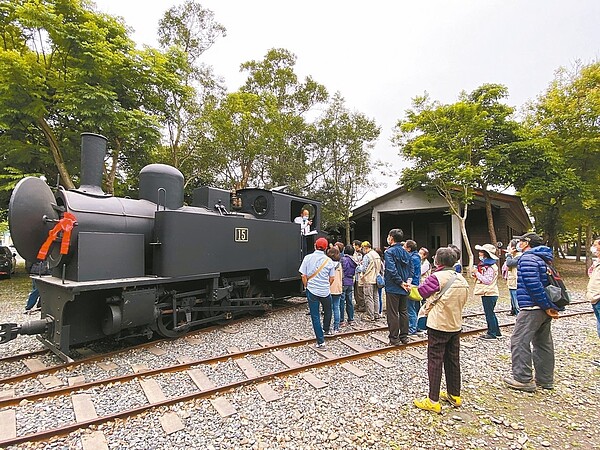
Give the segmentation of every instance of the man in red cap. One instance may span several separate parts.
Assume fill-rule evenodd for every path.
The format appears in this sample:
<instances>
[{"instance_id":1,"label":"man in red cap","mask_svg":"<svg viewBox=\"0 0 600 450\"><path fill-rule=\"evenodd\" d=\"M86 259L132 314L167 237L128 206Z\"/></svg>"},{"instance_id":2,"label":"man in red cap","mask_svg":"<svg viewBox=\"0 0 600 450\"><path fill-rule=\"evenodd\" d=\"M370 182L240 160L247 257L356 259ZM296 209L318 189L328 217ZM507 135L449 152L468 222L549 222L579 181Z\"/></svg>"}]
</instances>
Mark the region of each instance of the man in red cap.
<instances>
[{"instance_id":1,"label":"man in red cap","mask_svg":"<svg viewBox=\"0 0 600 450\"><path fill-rule=\"evenodd\" d=\"M335 274L335 266L333 262L325 253L328 247L328 241L324 238L318 238L315 243L315 252L305 256L298 271L302 274L302 282L305 288L313 327L317 340L316 348L325 349L324 339L325 335L333 335L330 331L332 312L330 286L334 280ZM324 311L323 325L321 325L320 313L319 309L321 305Z\"/></svg>"}]
</instances>

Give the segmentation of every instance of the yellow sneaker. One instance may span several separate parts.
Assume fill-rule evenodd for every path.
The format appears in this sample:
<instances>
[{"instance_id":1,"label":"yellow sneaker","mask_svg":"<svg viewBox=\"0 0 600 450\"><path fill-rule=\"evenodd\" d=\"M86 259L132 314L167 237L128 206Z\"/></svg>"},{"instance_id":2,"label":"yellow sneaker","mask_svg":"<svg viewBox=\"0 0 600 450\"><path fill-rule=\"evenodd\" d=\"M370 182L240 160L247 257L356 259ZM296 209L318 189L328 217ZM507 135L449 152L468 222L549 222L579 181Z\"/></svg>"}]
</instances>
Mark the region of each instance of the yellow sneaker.
<instances>
[{"instance_id":1,"label":"yellow sneaker","mask_svg":"<svg viewBox=\"0 0 600 450\"><path fill-rule=\"evenodd\" d=\"M422 399L415 399L413 403L414 403L414 405L421 409L434 412L440 414L441 414L441 404L438 402L433 402L428 398L430 397L426 397Z\"/></svg>"},{"instance_id":2,"label":"yellow sneaker","mask_svg":"<svg viewBox=\"0 0 600 450\"><path fill-rule=\"evenodd\" d=\"M459 407L462 405L462 401L460 397L461 396L454 396L450 394L449 394L445 391L441 391L440 394L440 400L442 400L446 401L452 405L454 407Z\"/></svg>"}]
</instances>

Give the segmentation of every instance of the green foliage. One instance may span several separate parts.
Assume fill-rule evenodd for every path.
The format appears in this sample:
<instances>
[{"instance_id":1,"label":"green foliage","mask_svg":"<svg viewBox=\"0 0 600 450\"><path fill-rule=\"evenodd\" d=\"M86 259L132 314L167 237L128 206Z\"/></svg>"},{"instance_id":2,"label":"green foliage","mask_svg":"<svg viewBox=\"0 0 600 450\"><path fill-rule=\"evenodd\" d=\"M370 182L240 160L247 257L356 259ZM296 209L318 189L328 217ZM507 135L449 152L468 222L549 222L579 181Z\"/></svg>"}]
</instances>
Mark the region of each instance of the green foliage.
<instances>
[{"instance_id":1,"label":"green foliage","mask_svg":"<svg viewBox=\"0 0 600 450\"><path fill-rule=\"evenodd\" d=\"M349 111L340 93L336 93L328 108L316 123L316 151L312 156L310 176L312 181L310 188L310 194L323 202L323 228L335 229L344 228L346 232L346 241L350 242L350 228L349 219L351 211L368 190L377 184L371 174L370 152L380 133L380 129L373 120L360 113Z\"/></svg>"},{"instance_id":2,"label":"green foliage","mask_svg":"<svg viewBox=\"0 0 600 450\"><path fill-rule=\"evenodd\" d=\"M118 165L123 170L143 159L160 138L158 121L151 111L157 104L156 86L173 78L166 70L165 62L150 50L138 51L128 35L128 30L120 20L93 10L92 4L84 0L21 0L0 5L0 138L0 151L8 164L23 171L32 169L45 173L50 180L59 172L66 187L72 186L72 175L78 172L80 143L79 134L85 130L106 135L110 142L109 168L107 172L107 190L112 191ZM49 166L53 161L55 168Z\"/></svg>"},{"instance_id":3,"label":"green foliage","mask_svg":"<svg viewBox=\"0 0 600 450\"><path fill-rule=\"evenodd\" d=\"M268 176L268 158L275 153L277 148L274 143L278 142L278 121L279 111L274 98L268 95L262 96L253 93L237 92L228 95L213 108L206 111L201 124L205 137L199 136L199 148L206 149L206 156L210 158L215 180L221 187L240 189L249 186L265 186Z\"/></svg>"},{"instance_id":4,"label":"green foliage","mask_svg":"<svg viewBox=\"0 0 600 450\"><path fill-rule=\"evenodd\" d=\"M600 198L597 187L600 181L600 173L594 169L600 165L600 82L600 63L595 62L586 66L579 65L572 72L561 68L546 92L531 105L525 122L531 134L541 146L543 150L542 163L536 172L517 180L517 185L535 217L537 229L545 234L552 243L556 243L558 234L581 225L590 225L598 223Z\"/></svg>"},{"instance_id":5,"label":"green foliage","mask_svg":"<svg viewBox=\"0 0 600 450\"><path fill-rule=\"evenodd\" d=\"M486 115L478 111L478 106L465 100L449 105L443 105L438 102L432 102L426 94L413 100L413 109L407 111L405 120L398 122L392 142L400 148L400 152L411 164L410 168L403 169L400 182L409 189L422 188L439 192L459 216L461 211L472 199L473 189L482 173L482 167L473 163L472 156L478 146L484 142L481 131L484 127Z\"/></svg>"},{"instance_id":6,"label":"green foliage","mask_svg":"<svg viewBox=\"0 0 600 450\"><path fill-rule=\"evenodd\" d=\"M307 190L306 180L309 170L306 154L314 145L314 128L308 119L308 114L318 105L326 101L329 96L325 87L314 81L310 76L301 81L295 72L296 56L286 49L270 49L262 61L249 61L241 65L241 70L248 72L248 77L240 92L255 94L264 99L274 99L278 113L276 117L269 118L273 126L269 128L274 134L268 139L271 147L265 151L266 155L261 178L265 186L287 185L290 191L299 193Z\"/></svg>"},{"instance_id":7,"label":"green foliage","mask_svg":"<svg viewBox=\"0 0 600 450\"><path fill-rule=\"evenodd\" d=\"M219 37L226 35L226 30L222 25L215 21L213 12L192 1L188 0L184 4L172 7L166 11L159 23L158 33L160 45L167 52L168 72L176 75L173 83L164 84L160 91L163 104L156 110L165 129L166 143L154 152L154 161L172 165L183 172L186 182L186 190L190 191L198 182L212 184L215 180L211 175L212 159L206 147L207 140L201 135L205 130L204 125L211 122L205 115L214 112L214 105L224 97L224 89L219 81L214 75L211 68L201 64L200 59L203 53L213 45Z\"/></svg>"}]
</instances>

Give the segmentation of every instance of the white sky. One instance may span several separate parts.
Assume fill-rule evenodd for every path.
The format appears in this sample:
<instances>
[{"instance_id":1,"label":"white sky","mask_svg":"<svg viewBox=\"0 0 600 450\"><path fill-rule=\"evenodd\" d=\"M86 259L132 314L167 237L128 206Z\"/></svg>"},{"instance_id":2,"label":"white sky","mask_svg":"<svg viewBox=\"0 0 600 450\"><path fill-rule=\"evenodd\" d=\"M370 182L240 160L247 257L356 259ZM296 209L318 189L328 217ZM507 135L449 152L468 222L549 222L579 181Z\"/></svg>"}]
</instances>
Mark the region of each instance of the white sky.
<instances>
[{"instance_id":1,"label":"white sky","mask_svg":"<svg viewBox=\"0 0 600 450\"><path fill-rule=\"evenodd\" d=\"M510 95L508 103L518 108L544 91L560 66L571 67L577 59L585 63L600 59L600 0L375 0L371 2L348 0L254 0L202 0L202 6L215 12L215 19L227 28L227 36L219 40L203 57L204 62L213 66L216 73L224 78L229 91L237 90L246 78L239 71L240 64L249 60L261 60L270 48L285 48L297 55L296 72L302 77L310 75L332 93L340 90L349 109L361 112L374 119L381 128L381 134L372 158L398 163L397 149L389 144L393 127L411 104L411 99L427 91L432 99L447 103L455 102L461 90L470 91L484 83L501 83L508 87ZM99 10L124 18L127 25L134 29L133 39L139 44L155 46L158 21L167 9L182 0L95 0ZM396 185L394 178L387 181L387 188L379 189L378 194L394 189Z\"/></svg>"}]
</instances>

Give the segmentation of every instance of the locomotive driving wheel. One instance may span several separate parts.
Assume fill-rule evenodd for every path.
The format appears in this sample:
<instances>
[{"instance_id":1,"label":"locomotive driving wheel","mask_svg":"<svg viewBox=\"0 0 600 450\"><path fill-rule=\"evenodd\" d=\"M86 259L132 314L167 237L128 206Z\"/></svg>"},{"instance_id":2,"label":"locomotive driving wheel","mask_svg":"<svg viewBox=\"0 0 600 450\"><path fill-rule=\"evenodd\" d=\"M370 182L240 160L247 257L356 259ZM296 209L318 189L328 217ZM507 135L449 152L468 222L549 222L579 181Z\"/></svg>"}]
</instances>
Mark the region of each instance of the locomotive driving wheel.
<instances>
[{"instance_id":1,"label":"locomotive driving wheel","mask_svg":"<svg viewBox=\"0 0 600 450\"><path fill-rule=\"evenodd\" d=\"M158 332L161 336L169 338L175 338L180 336L190 330L190 323L197 319L198 313L192 311L192 307L195 302L195 298L185 299L178 299L171 295L167 295L158 306L159 312L159 316L157 319L157 326Z\"/></svg>"},{"instance_id":2,"label":"locomotive driving wheel","mask_svg":"<svg viewBox=\"0 0 600 450\"><path fill-rule=\"evenodd\" d=\"M248 305L254 306L258 306L265 303L259 298L265 298L265 291L259 286L254 284L249 286L246 292L246 298L255 298L258 300L251 301ZM262 315L267 311L264 309L258 309L251 312L251 314L256 315Z\"/></svg>"}]
</instances>

